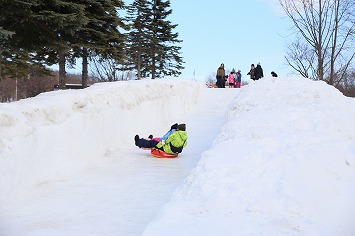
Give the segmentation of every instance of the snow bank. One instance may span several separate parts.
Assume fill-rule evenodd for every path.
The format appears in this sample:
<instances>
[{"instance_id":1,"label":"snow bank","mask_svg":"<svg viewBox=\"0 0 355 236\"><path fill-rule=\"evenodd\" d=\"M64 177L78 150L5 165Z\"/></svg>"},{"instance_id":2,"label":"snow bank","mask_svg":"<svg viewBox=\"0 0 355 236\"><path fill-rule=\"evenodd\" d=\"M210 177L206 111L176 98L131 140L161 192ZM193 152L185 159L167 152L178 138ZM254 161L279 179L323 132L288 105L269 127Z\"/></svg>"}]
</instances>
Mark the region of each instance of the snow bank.
<instances>
[{"instance_id":1,"label":"snow bank","mask_svg":"<svg viewBox=\"0 0 355 236\"><path fill-rule=\"evenodd\" d=\"M202 84L197 82L184 80L165 80L148 81L146 80L97 84L84 90L58 91L42 94L36 97L9 104L0 104L1 117L0 122L0 205L17 198L27 189L42 185L54 179L59 180L87 166L93 165L111 151L128 145L127 141L131 140L130 145L137 130L150 130L158 125L167 128L173 118L178 118L193 107ZM157 110L162 112L151 112L152 107ZM141 114L149 114L143 118ZM127 139L127 133L132 139ZM120 127L115 130L111 127Z\"/></svg>"},{"instance_id":2,"label":"snow bank","mask_svg":"<svg viewBox=\"0 0 355 236\"><path fill-rule=\"evenodd\" d=\"M144 236L175 235L292 235L335 235L348 236L355 235L355 226L353 220L355 216L355 100L344 96L334 88L322 82L316 82L299 78L266 78L245 86L231 104L221 133L216 139L212 148L204 154L198 165L182 187L176 191L170 203L166 205L157 217L146 229Z\"/></svg>"}]
</instances>

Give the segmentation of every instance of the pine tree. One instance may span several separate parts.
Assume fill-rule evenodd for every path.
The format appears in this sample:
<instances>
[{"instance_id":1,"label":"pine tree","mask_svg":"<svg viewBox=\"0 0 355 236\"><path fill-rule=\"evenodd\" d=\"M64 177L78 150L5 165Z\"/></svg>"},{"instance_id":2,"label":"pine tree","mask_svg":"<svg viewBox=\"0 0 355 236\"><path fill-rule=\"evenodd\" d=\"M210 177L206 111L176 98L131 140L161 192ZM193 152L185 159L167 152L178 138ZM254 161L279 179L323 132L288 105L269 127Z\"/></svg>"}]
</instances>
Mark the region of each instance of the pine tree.
<instances>
[{"instance_id":1,"label":"pine tree","mask_svg":"<svg viewBox=\"0 0 355 236\"><path fill-rule=\"evenodd\" d=\"M59 85L61 89L65 89L66 79L66 74L65 67L67 60L66 58L69 52L72 48L72 43L75 43L75 33L82 28L88 23L88 19L85 15L84 11L86 6L73 0L64 0L48 1L42 0L36 9L32 17L36 23L40 25L40 29L43 35L49 39L48 46L49 51L54 50L58 56L59 72Z\"/></svg>"},{"instance_id":2,"label":"pine tree","mask_svg":"<svg viewBox=\"0 0 355 236\"><path fill-rule=\"evenodd\" d=\"M172 30L178 26L172 24L167 18L172 12L170 8L170 1L157 0L153 0L153 5L152 9L153 17L153 22L151 26L151 32L153 36L151 39L152 46L152 50L150 56L152 60L151 64L152 78L164 76L166 75L171 76L176 76L182 73L180 70L184 68L182 65L183 62L181 57L179 55L179 50L182 48L178 46L173 46L176 44L182 42L182 40L178 40L178 33L172 33Z\"/></svg>"},{"instance_id":3,"label":"pine tree","mask_svg":"<svg viewBox=\"0 0 355 236\"><path fill-rule=\"evenodd\" d=\"M88 59L90 54L107 56L108 55L118 58L123 57L123 53L124 35L119 32L119 28L125 28L127 27L117 13L117 9L121 9L125 6L121 0L81 0L80 3L86 5L85 11L85 15L88 19L88 23L76 34L76 48L79 48L79 52L83 59L82 66L82 86L87 88L88 66Z\"/></svg>"},{"instance_id":4,"label":"pine tree","mask_svg":"<svg viewBox=\"0 0 355 236\"><path fill-rule=\"evenodd\" d=\"M179 56L181 47L176 45L182 41L178 39L178 33L171 32L178 26L173 24L166 18L173 12L170 8L170 1L156 0L145 0L141 1L137 0L131 5L129 12L130 18L132 22L132 29L129 35L129 55L138 72L137 74L138 78L150 76L153 79L168 75L169 76L175 76L179 75L184 67L182 66L183 62L182 57Z\"/></svg>"},{"instance_id":5,"label":"pine tree","mask_svg":"<svg viewBox=\"0 0 355 236\"><path fill-rule=\"evenodd\" d=\"M135 0L128 9L128 19L131 23L131 29L128 35L128 48L127 53L130 60L131 69L135 69L137 72L137 78L140 79L146 75L142 72L146 70L145 59L148 58L147 50L148 44L148 34L147 25L151 23L150 15L150 11L149 4L147 0Z\"/></svg>"},{"instance_id":6,"label":"pine tree","mask_svg":"<svg viewBox=\"0 0 355 236\"><path fill-rule=\"evenodd\" d=\"M30 8L36 4L36 1L32 1L2 0L0 3L0 30L0 79L4 76L12 76L18 71L23 71L27 68L27 64L24 60L26 53L25 49L18 47L19 43L24 36L19 32L24 32L29 33L23 26L31 14ZM32 38L32 34L28 34L28 38Z\"/></svg>"},{"instance_id":7,"label":"pine tree","mask_svg":"<svg viewBox=\"0 0 355 236\"><path fill-rule=\"evenodd\" d=\"M65 83L65 71L66 55L71 49L74 34L87 23L87 19L84 14L85 5L78 4L76 1L64 0L49 1L43 0L2 0L0 4L1 9L0 18L0 24L4 29L15 33L11 38L6 41L8 48L19 50L25 50L36 53L37 60L45 60L48 64L55 63L59 63L60 87L64 89Z\"/></svg>"},{"instance_id":8,"label":"pine tree","mask_svg":"<svg viewBox=\"0 0 355 236\"><path fill-rule=\"evenodd\" d=\"M45 38L38 36L40 34L35 24L30 20L33 13L32 9L38 6L39 1L35 0L24 0L20 1L16 0L1 0L0 5L0 83L3 77L18 79L27 78L32 68L37 67L41 73L45 73L49 72L46 70L33 52L35 48L40 47L35 42L43 42ZM0 92L2 95L4 92L2 86Z\"/></svg>"}]
</instances>

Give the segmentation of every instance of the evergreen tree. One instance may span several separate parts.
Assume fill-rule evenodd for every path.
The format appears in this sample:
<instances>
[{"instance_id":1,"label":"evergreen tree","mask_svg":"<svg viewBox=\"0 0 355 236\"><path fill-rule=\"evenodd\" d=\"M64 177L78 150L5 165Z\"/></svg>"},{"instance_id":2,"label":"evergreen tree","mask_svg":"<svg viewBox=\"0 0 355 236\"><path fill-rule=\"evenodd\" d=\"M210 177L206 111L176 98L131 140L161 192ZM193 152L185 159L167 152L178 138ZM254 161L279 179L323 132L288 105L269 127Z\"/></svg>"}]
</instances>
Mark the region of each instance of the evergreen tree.
<instances>
[{"instance_id":1,"label":"evergreen tree","mask_svg":"<svg viewBox=\"0 0 355 236\"><path fill-rule=\"evenodd\" d=\"M77 32L76 39L76 48L78 48L83 60L82 61L82 83L83 87L87 87L88 67L88 59L90 54L106 56L109 55L113 57L119 58L123 57L123 53L124 35L119 32L119 28L126 28L126 26L121 18L118 16L117 9L121 9L125 6L121 0L81 0L80 3L87 6L84 12L88 19L88 23L81 30Z\"/></svg>"},{"instance_id":2,"label":"evergreen tree","mask_svg":"<svg viewBox=\"0 0 355 236\"><path fill-rule=\"evenodd\" d=\"M33 0L24 0L20 1L16 0L1 0L0 5L0 83L3 77L6 77L16 79L28 78L30 72L34 67L38 68L38 71L42 73L47 73L48 71L43 67L42 62L37 60L36 54L32 53L36 46L36 41L41 42L45 39L37 35L40 35L38 28L30 19L33 13L32 9L38 6L39 1ZM0 89L1 94L5 94L2 86Z\"/></svg>"},{"instance_id":3,"label":"evergreen tree","mask_svg":"<svg viewBox=\"0 0 355 236\"><path fill-rule=\"evenodd\" d=\"M130 69L135 69L137 72L137 78L140 79L147 76L144 72L147 68L146 64L146 60L148 57L147 46L148 48L148 30L147 25L151 23L150 17L151 13L150 6L147 0L135 0L128 9L128 19L131 23L130 22L131 29L128 35L128 43L127 41L128 48L127 52L130 62L128 62Z\"/></svg>"},{"instance_id":4,"label":"evergreen tree","mask_svg":"<svg viewBox=\"0 0 355 236\"><path fill-rule=\"evenodd\" d=\"M179 75L184 67L182 66L183 62L182 57L179 56L181 47L176 45L182 41L178 39L178 33L171 32L178 26L173 24L166 18L173 12L170 8L170 1L156 0L135 0L128 11L132 25L132 29L129 34L129 54L131 61L138 72L137 74L138 78L149 76L153 79L168 75L169 76L175 76Z\"/></svg>"},{"instance_id":5,"label":"evergreen tree","mask_svg":"<svg viewBox=\"0 0 355 236\"><path fill-rule=\"evenodd\" d=\"M33 46L32 42L39 36L34 33L38 33L37 28L34 23L30 21L31 16L33 13L32 8L38 5L39 0L0 0L0 27L2 28L1 32L12 32L12 37L6 37L6 39L2 38L3 42L2 47L22 48L27 49L31 48ZM11 40L11 43L9 44L8 40Z\"/></svg>"},{"instance_id":6,"label":"evergreen tree","mask_svg":"<svg viewBox=\"0 0 355 236\"><path fill-rule=\"evenodd\" d=\"M179 55L179 50L182 48L174 45L181 42L178 38L178 33L174 33L171 31L178 26L172 24L167 18L172 12L170 8L170 1L158 0L153 0L152 15L153 13L153 23L149 26L152 37L150 41L151 43L151 49L152 49L150 53L151 63L150 69L152 74L152 79L166 75L171 76L176 76L182 73L180 70L184 68L182 65L183 62L181 57Z\"/></svg>"},{"instance_id":7,"label":"evergreen tree","mask_svg":"<svg viewBox=\"0 0 355 236\"><path fill-rule=\"evenodd\" d=\"M46 60L49 64L54 63L59 63L60 88L64 88L65 84L65 71L66 55L71 49L71 43L73 43L73 37L76 32L88 22L84 14L85 5L78 4L76 1L64 0L49 1L43 0L1 0L0 26L7 30L15 33L12 37L7 40L7 48L19 50L26 50L29 52L35 52L37 60Z\"/></svg>"},{"instance_id":8,"label":"evergreen tree","mask_svg":"<svg viewBox=\"0 0 355 236\"><path fill-rule=\"evenodd\" d=\"M65 66L67 61L66 57L72 48L72 43L75 43L75 33L84 27L89 22L84 12L86 5L74 0L63 0L49 1L43 0L35 9L35 13L32 17L40 27L42 34L50 40L47 44L49 51L54 51L58 58L59 70L59 85L61 89L65 89L66 79L66 75Z\"/></svg>"},{"instance_id":9,"label":"evergreen tree","mask_svg":"<svg viewBox=\"0 0 355 236\"><path fill-rule=\"evenodd\" d=\"M28 33L27 29L23 27L26 23L31 14L30 8L36 4L36 1L26 0L21 1L15 0L1 0L0 3L0 48L0 79L4 76L13 76L15 73L20 72L22 73L27 67L27 62L23 59L28 58L28 53L26 53L25 49L18 47L19 42L24 35L21 36L21 32ZM29 34L27 38L31 38L33 34Z\"/></svg>"}]
</instances>

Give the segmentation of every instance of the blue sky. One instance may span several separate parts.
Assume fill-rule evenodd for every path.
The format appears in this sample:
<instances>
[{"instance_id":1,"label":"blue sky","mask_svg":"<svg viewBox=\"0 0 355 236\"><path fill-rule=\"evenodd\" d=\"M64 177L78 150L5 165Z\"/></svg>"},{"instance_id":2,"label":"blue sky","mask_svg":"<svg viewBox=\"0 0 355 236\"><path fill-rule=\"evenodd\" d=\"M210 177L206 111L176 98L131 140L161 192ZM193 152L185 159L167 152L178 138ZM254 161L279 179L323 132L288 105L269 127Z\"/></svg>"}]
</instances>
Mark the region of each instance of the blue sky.
<instances>
[{"instance_id":1,"label":"blue sky","mask_svg":"<svg viewBox=\"0 0 355 236\"><path fill-rule=\"evenodd\" d=\"M170 19L174 24L178 24L176 30L179 34L179 38L183 40L181 52L185 62L185 68L182 73L181 77L186 78L195 78L199 80L206 80L207 77L215 73L220 64L224 62L226 70L237 69L241 70L245 79L252 63L256 64L260 62L264 70L264 74L269 75L273 70L280 75L290 74L291 70L286 64L284 58L286 42L290 38L285 38L290 32L291 22L284 16L282 16L277 0L243 0L239 1L223 0L216 1L212 0L197 0L191 1L171 0L171 8L174 9Z\"/></svg>"}]
</instances>

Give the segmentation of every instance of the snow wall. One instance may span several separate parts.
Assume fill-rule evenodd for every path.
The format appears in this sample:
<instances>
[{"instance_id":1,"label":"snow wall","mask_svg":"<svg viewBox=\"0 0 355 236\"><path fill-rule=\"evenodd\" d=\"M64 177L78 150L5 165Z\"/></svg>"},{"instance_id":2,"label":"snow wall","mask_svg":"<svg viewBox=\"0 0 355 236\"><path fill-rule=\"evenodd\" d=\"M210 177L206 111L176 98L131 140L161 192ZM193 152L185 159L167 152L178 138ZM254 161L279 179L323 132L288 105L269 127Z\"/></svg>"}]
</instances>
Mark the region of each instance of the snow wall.
<instances>
[{"instance_id":1,"label":"snow wall","mask_svg":"<svg viewBox=\"0 0 355 236\"><path fill-rule=\"evenodd\" d=\"M68 90L45 93L35 97L8 104L0 104L1 117L0 118L0 205L15 200L27 190L46 184L46 182L63 178L93 164L114 150L132 145L134 135L143 131L156 129L160 125L165 132L171 121L177 119L193 108L203 83L194 81L165 79L156 81L147 80L106 83L96 84L84 90ZM158 106L162 112L158 114L149 111L152 106ZM119 134L130 134L129 138ZM143 111L147 116L142 117Z\"/></svg>"}]
</instances>

